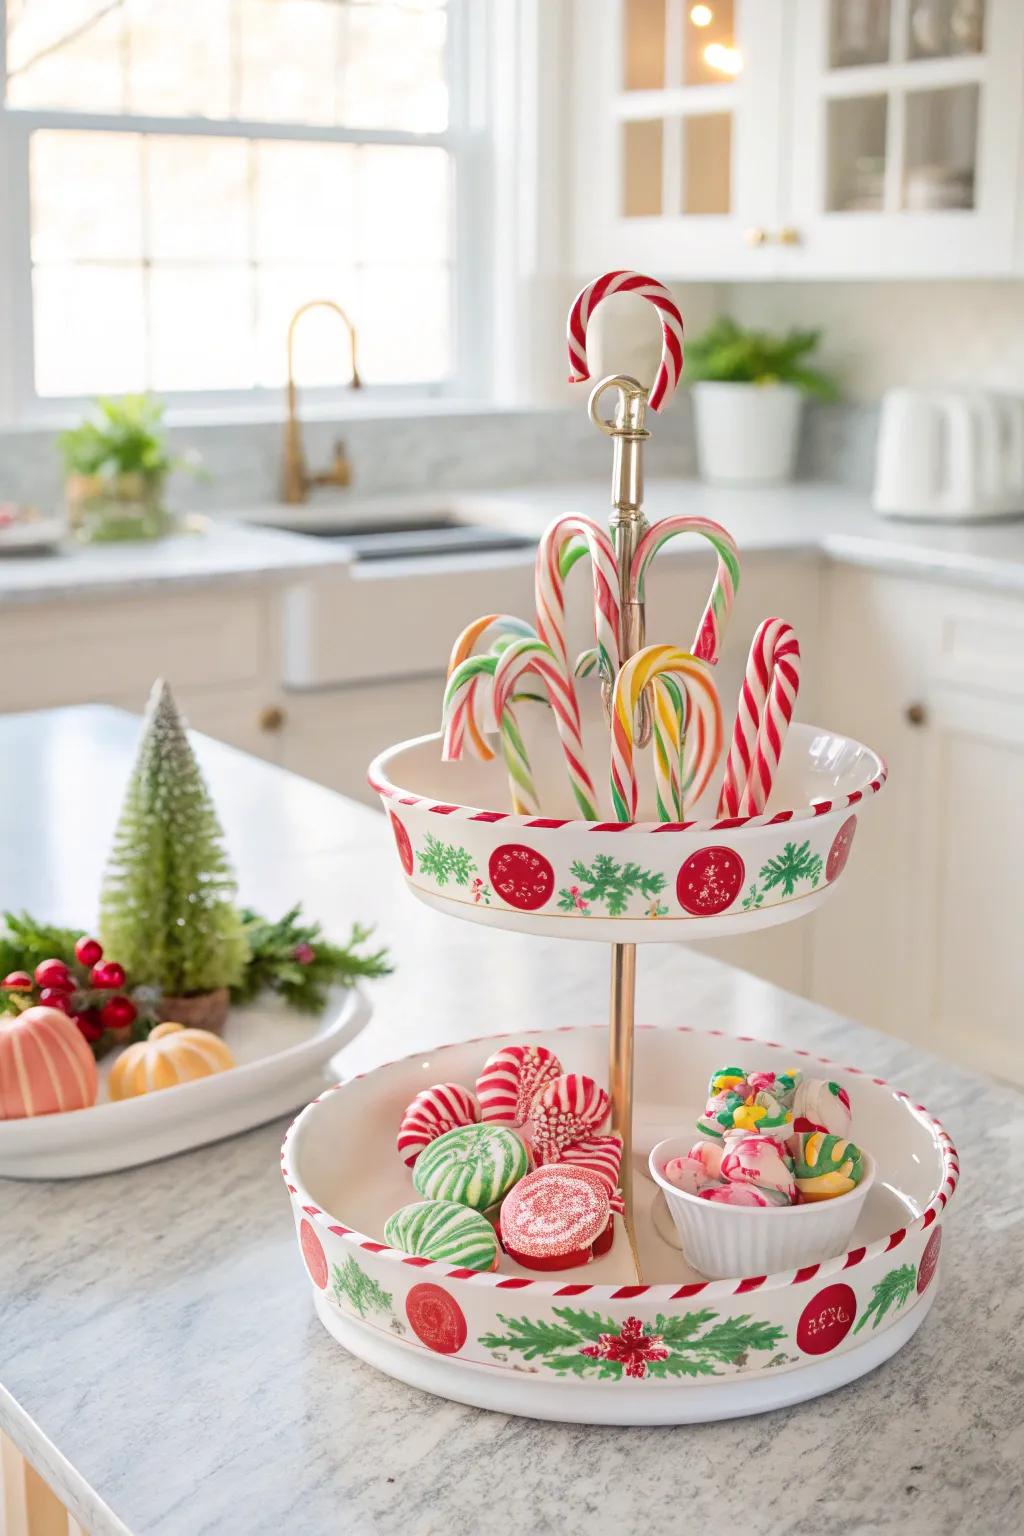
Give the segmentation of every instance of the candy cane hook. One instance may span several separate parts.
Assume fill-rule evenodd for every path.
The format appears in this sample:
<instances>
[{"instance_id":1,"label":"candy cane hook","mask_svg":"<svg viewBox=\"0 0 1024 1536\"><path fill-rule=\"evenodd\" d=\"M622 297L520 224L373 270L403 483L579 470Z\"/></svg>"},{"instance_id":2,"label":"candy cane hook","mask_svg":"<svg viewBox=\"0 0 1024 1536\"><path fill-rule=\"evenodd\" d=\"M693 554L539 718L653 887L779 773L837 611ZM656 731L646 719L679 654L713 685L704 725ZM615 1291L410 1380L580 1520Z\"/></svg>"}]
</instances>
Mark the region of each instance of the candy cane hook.
<instances>
[{"instance_id":1,"label":"candy cane hook","mask_svg":"<svg viewBox=\"0 0 1024 1536\"><path fill-rule=\"evenodd\" d=\"M587 355L587 327L593 311L602 300L617 293L633 293L653 304L659 312L663 339L661 360L648 399L649 408L657 413L674 392L683 368L683 319L667 287L651 278L631 271L621 270L606 273L583 288L575 299L568 316L567 335L571 382L580 382L591 378Z\"/></svg>"}]
</instances>

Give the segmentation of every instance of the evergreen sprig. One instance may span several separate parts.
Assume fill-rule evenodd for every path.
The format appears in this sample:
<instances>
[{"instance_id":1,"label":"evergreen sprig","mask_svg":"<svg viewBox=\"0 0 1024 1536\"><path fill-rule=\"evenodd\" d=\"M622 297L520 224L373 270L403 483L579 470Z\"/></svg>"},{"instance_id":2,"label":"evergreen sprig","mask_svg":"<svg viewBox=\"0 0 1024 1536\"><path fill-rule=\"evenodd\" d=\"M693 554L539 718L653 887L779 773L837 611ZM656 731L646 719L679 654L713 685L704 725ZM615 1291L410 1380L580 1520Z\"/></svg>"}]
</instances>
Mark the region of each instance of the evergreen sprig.
<instances>
[{"instance_id":1,"label":"evergreen sprig","mask_svg":"<svg viewBox=\"0 0 1024 1536\"><path fill-rule=\"evenodd\" d=\"M7 912L2 915L3 928L0 932L0 977L17 970L24 970L31 974L42 961L56 957L67 961L73 957L75 944L83 935L84 930L39 923L26 912L18 914Z\"/></svg>"},{"instance_id":2,"label":"evergreen sprig","mask_svg":"<svg viewBox=\"0 0 1024 1536\"><path fill-rule=\"evenodd\" d=\"M609 855L599 854L589 867L580 860L574 860L569 868L579 884L581 897L588 903L605 903L609 916L620 916L625 912L631 895L638 892L650 901L664 889L666 878L663 873L646 870L633 861L621 864ZM570 889L565 888L559 892L558 906L562 911L573 911L576 899Z\"/></svg>"},{"instance_id":3,"label":"evergreen sprig","mask_svg":"<svg viewBox=\"0 0 1024 1536\"><path fill-rule=\"evenodd\" d=\"M912 1263L890 1270L874 1287L871 1301L859 1319L853 1331L858 1333L871 1317L873 1330L877 1328L888 1311L894 1307L898 1309L905 1305L915 1289L918 1272Z\"/></svg>"},{"instance_id":4,"label":"evergreen sprig","mask_svg":"<svg viewBox=\"0 0 1024 1536\"><path fill-rule=\"evenodd\" d=\"M317 1012L323 1007L330 985L351 985L358 977L375 978L390 974L392 968L386 948L360 954L373 929L354 923L346 944L337 945L326 938L319 923L301 920L301 907L298 903L274 922L245 907L241 913L244 934L249 948L249 959L242 981L232 989L232 1001L248 1002L264 990L274 991L290 1005L303 1012Z\"/></svg>"}]
</instances>

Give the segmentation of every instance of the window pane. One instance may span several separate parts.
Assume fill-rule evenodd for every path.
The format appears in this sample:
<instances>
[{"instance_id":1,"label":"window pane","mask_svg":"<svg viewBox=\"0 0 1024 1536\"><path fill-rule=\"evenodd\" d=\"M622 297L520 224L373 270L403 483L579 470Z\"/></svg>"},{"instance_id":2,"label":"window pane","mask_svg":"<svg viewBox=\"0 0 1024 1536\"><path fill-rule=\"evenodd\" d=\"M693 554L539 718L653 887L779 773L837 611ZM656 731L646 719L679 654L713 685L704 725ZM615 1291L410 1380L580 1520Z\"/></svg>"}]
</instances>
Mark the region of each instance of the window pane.
<instances>
[{"instance_id":1,"label":"window pane","mask_svg":"<svg viewBox=\"0 0 1024 1536\"><path fill-rule=\"evenodd\" d=\"M838 211L881 211L884 206L887 116L888 101L884 95L835 100L829 103L827 119L829 174L827 192L827 208Z\"/></svg>"},{"instance_id":2,"label":"window pane","mask_svg":"<svg viewBox=\"0 0 1024 1536\"><path fill-rule=\"evenodd\" d=\"M441 149L367 146L357 150L357 246L359 261L388 263L407 261L412 252L421 263L445 262L449 252L449 166L447 153Z\"/></svg>"},{"instance_id":3,"label":"window pane","mask_svg":"<svg viewBox=\"0 0 1024 1536\"><path fill-rule=\"evenodd\" d=\"M829 59L832 67L847 67L889 62L890 53L890 0L832 0L830 34Z\"/></svg>"},{"instance_id":4,"label":"window pane","mask_svg":"<svg viewBox=\"0 0 1024 1536\"><path fill-rule=\"evenodd\" d=\"M151 115L188 115L223 117L231 113L231 0L126 0L128 110Z\"/></svg>"},{"instance_id":5,"label":"window pane","mask_svg":"<svg viewBox=\"0 0 1024 1536\"><path fill-rule=\"evenodd\" d=\"M449 372L449 275L446 268L409 268L369 269L361 273L358 317L361 372L366 383L420 382L440 379Z\"/></svg>"},{"instance_id":6,"label":"window pane","mask_svg":"<svg viewBox=\"0 0 1024 1536\"><path fill-rule=\"evenodd\" d=\"M984 45L984 30L985 8L984 0L917 0L907 14L909 58L916 59L942 57L981 52Z\"/></svg>"},{"instance_id":7,"label":"window pane","mask_svg":"<svg viewBox=\"0 0 1024 1536\"><path fill-rule=\"evenodd\" d=\"M731 115L724 114L692 115L684 119L683 152L684 156L682 209L686 215L724 215L730 212L731 188Z\"/></svg>"},{"instance_id":8,"label":"window pane","mask_svg":"<svg viewBox=\"0 0 1024 1536\"><path fill-rule=\"evenodd\" d=\"M442 131L448 124L448 96L445 72L445 44L447 19L443 8L408 4L355 4L341 8L343 70L339 121L353 127L389 128L423 132Z\"/></svg>"},{"instance_id":9,"label":"window pane","mask_svg":"<svg viewBox=\"0 0 1024 1536\"><path fill-rule=\"evenodd\" d=\"M253 383L253 299L251 267L219 268L156 266L149 274L149 320L151 357L147 383L157 390L247 388Z\"/></svg>"},{"instance_id":10,"label":"window pane","mask_svg":"<svg viewBox=\"0 0 1024 1536\"><path fill-rule=\"evenodd\" d=\"M659 216L662 210L662 155L663 125L660 119L627 122L622 125L622 203L624 217Z\"/></svg>"},{"instance_id":11,"label":"window pane","mask_svg":"<svg viewBox=\"0 0 1024 1536\"><path fill-rule=\"evenodd\" d=\"M337 262L348 267L354 261L355 237L355 159L359 152L352 146L261 141L256 146L255 254L258 262Z\"/></svg>"},{"instance_id":12,"label":"window pane","mask_svg":"<svg viewBox=\"0 0 1024 1536\"><path fill-rule=\"evenodd\" d=\"M109 133L47 131L34 134L31 141L30 168L32 227L32 260L39 262L102 258L118 260L139 259L142 255L142 225L140 136Z\"/></svg>"},{"instance_id":13,"label":"window pane","mask_svg":"<svg viewBox=\"0 0 1024 1536\"><path fill-rule=\"evenodd\" d=\"M686 4L683 44L683 83L687 85L727 83L741 72L742 58L736 45L732 0L714 0L713 4Z\"/></svg>"},{"instance_id":14,"label":"window pane","mask_svg":"<svg viewBox=\"0 0 1024 1536\"><path fill-rule=\"evenodd\" d=\"M125 20L121 7L110 8L109 0L21 0L13 6L8 3L8 102L16 107L62 107L111 112L123 111L125 100L124 42Z\"/></svg>"},{"instance_id":15,"label":"window pane","mask_svg":"<svg viewBox=\"0 0 1024 1536\"><path fill-rule=\"evenodd\" d=\"M665 85L665 0L626 0L622 12L623 34L623 83L626 90L657 89Z\"/></svg>"},{"instance_id":16,"label":"window pane","mask_svg":"<svg viewBox=\"0 0 1024 1536\"><path fill-rule=\"evenodd\" d=\"M134 391L145 386L143 275L141 267L89 266L38 267L33 274L36 390L42 396L52 396Z\"/></svg>"},{"instance_id":17,"label":"window pane","mask_svg":"<svg viewBox=\"0 0 1024 1536\"><path fill-rule=\"evenodd\" d=\"M246 260L250 254L249 209L250 147L242 140L147 136L145 143L147 214L149 246L147 254L155 260L170 258L223 262Z\"/></svg>"},{"instance_id":18,"label":"window pane","mask_svg":"<svg viewBox=\"0 0 1024 1536\"><path fill-rule=\"evenodd\" d=\"M249 118L328 124L336 120L338 61L338 20L343 7L328 0L238 0L240 115Z\"/></svg>"},{"instance_id":19,"label":"window pane","mask_svg":"<svg viewBox=\"0 0 1024 1536\"><path fill-rule=\"evenodd\" d=\"M359 294L356 273L333 266L306 265L299 267L274 266L260 269L257 274L259 321L259 384L274 387L283 385L286 378L286 340L290 319L301 305L318 299L330 299L339 305L360 332ZM301 385L342 385L350 380L350 358L348 334L338 317L324 308L305 314L296 328L294 357L295 375Z\"/></svg>"},{"instance_id":20,"label":"window pane","mask_svg":"<svg viewBox=\"0 0 1024 1536\"><path fill-rule=\"evenodd\" d=\"M978 109L978 85L965 86L907 93L906 101L903 206L909 210L919 211L974 207L974 197Z\"/></svg>"}]
</instances>

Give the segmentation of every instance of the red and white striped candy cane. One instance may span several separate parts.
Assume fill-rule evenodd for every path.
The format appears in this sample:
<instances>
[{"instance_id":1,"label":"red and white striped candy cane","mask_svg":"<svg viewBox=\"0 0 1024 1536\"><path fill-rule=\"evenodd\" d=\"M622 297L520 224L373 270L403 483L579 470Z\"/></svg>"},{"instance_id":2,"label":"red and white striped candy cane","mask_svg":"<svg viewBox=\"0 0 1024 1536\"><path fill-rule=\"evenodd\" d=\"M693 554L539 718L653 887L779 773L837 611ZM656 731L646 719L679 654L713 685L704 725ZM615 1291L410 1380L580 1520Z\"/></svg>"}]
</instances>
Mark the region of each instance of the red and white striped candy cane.
<instances>
[{"instance_id":1,"label":"red and white striped candy cane","mask_svg":"<svg viewBox=\"0 0 1024 1536\"><path fill-rule=\"evenodd\" d=\"M718 809L718 816L761 815L767 803L799 689L801 666L799 641L791 626L779 618L767 618L760 624L754 636L739 697L735 722Z\"/></svg>"},{"instance_id":2,"label":"red and white striped candy cane","mask_svg":"<svg viewBox=\"0 0 1024 1536\"><path fill-rule=\"evenodd\" d=\"M606 298L618 293L632 293L647 300L657 308L661 322L663 339L661 360L647 402L652 411L658 411L674 392L683 368L683 319L667 287L651 278L631 271L607 272L583 288L574 301L568 316L567 335L571 382L585 381L591 376L588 364L586 335L588 322L595 308Z\"/></svg>"},{"instance_id":3,"label":"red and white striped candy cane","mask_svg":"<svg viewBox=\"0 0 1024 1536\"><path fill-rule=\"evenodd\" d=\"M646 575L653 560L663 545L678 533L697 533L707 539L715 549L718 557L716 576L693 645L693 654L713 664L718 660L722 638L731 613L740 578L738 551L732 536L716 522L699 516L676 515L659 520L648 529L636 548L630 572L630 587L637 600L644 601Z\"/></svg>"},{"instance_id":4,"label":"red and white striped candy cane","mask_svg":"<svg viewBox=\"0 0 1024 1536\"><path fill-rule=\"evenodd\" d=\"M611 681L618 671L620 659L620 600L618 566L609 535L589 518L573 513L555 520L545 531L538 546L535 568L535 593L538 634L560 658L568 673L570 669L566 638L563 557L574 540L583 539L591 561L593 579L595 632L599 665L603 675Z\"/></svg>"},{"instance_id":5,"label":"red and white striped candy cane","mask_svg":"<svg viewBox=\"0 0 1024 1536\"><path fill-rule=\"evenodd\" d=\"M686 695L686 735L692 766L691 799L697 800L705 788L719 756L722 743L721 708L710 665L675 646L664 644L647 646L623 663L614 686L611 710L611 793L617 821L634 820L638 799L634 744L636 710L645 688L659 677L670 675L677 679Z\"/></svg>"},{"instance_id":6,"label":"red and white striped candy cane","mask_svg":"<svg viewBox=\"0 0 1024 1536\"><path fill-rule=\"evenodd\" d=\"M579 714L572 683L563 662L547 644L540 640L514 640L499 656L494 676L494 703L499 719L503 716L515 685L522 674L533 671L542 678L547 688L573 793L582 814L587 820L597 820L596 793L584 760Z\"/></svg>"}]
</instances>

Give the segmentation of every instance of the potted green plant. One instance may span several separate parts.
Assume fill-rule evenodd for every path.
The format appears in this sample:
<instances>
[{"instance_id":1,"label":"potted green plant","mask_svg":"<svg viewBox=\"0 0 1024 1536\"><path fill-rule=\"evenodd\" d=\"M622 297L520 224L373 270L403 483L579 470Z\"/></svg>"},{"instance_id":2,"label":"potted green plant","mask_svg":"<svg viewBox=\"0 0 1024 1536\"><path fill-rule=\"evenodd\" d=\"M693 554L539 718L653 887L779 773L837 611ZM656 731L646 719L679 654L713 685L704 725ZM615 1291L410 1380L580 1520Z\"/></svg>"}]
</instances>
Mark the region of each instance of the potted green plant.
<instances>
[{"instance_id":1,"label":"potted green plant","mask_svg":"<svg viewBox=\"0 0 1024 1536\"><path fill-rule=\"evenodd\" d=\"M118 399L101 398L95 402L92 415L75 428L59 435L58 444L65 466L68 513L71 526L86 540L120 540L157 538L169 531L170 521L163 503L167 476L176 468L195 468L194 460L172 458L168 449L161 402L148 395L128 395Z\"/></svg>"},{"instance_id":2,"label":"potted green plant","mask_svg":"<svg viewBox=\"0 0 1024 1536\"><path fill-rule=\"evenodd\" d=\"M793 329L785 335L743 328L728 317L719 317L703 335L686 345L686 375L692 383L699 469L703 480L723 484L776 484L792 478L796 458L802 403L807 394L822 400L836 399L838 392L834 379L807 364L807 359L819 344L821 331Z\"/></svg>"}]
</instances>

